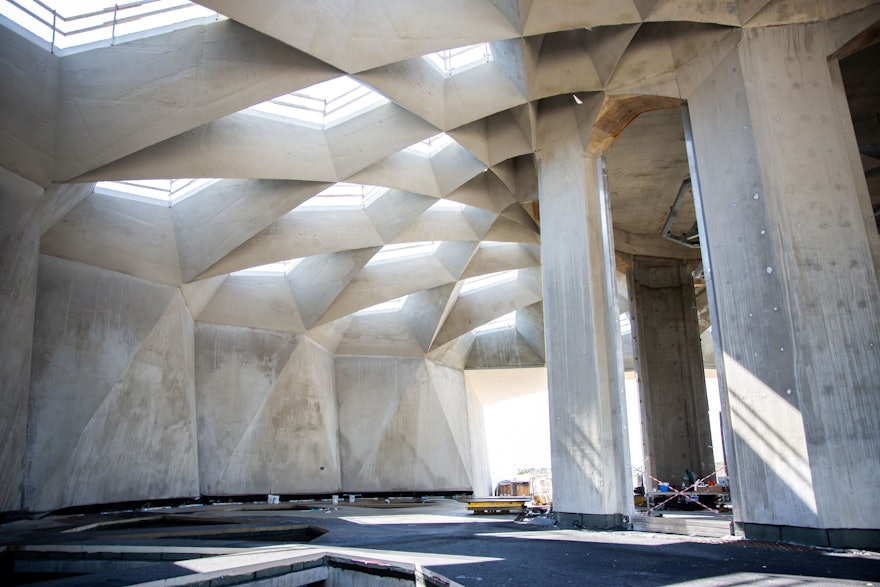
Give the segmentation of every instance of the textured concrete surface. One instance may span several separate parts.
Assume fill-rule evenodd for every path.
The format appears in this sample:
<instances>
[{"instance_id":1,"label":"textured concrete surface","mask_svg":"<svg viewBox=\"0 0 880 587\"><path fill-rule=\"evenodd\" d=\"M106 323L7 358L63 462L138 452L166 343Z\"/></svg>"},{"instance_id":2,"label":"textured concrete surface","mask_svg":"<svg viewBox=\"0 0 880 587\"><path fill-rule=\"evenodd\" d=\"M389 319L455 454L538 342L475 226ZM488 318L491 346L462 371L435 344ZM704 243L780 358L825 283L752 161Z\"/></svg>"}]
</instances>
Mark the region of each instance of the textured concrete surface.
<instances>
[{"instance_id":1,"label":"textured concrete surface","mask_svg":"<svg viewBox=\"0 0 880 587\"><path fill-rule=\"evenodd\" d=\"M685 260L679 260L633 256L633 264L628 276L630 281L632 332L636 371L639 384L646 474L678 487L689 470L701 479L715 472L705 372L702 360L693 278ZM654 487L658 483L646 477L646 487Z\"/></svg>"},{"instance_id":2,"label":"textured concrete surface","mask_svg":"<svg viewBox=\"0 0 880 587\"><path fill-rule=\"evenodd\" d=\"M877 236L866 232L857 186L865 184L862 172L854 173L845 144L851 122L848 118L828 116L839 108L840 93L818 56L829 49L826 31L808 26L752 31L737 52L733 52L693 96L690 102L708 240L718 311L714 319L721 339L733 436L727 447L740 485L749 489L737 516L739 520L811 527L876 528L880 522L877 508L864 509L855 494L839 492L840 483L849 480L870 492L880 487L877 480L860 475L880 462L878 419L880 400L875 392L880 376L880 301L870 242ZM782 49L796 51L806 63L796 72L789 71ZM772 127L760 122L772 118ZM837 169L830 177L824 170Z\"/></svg>"}]
</instances>

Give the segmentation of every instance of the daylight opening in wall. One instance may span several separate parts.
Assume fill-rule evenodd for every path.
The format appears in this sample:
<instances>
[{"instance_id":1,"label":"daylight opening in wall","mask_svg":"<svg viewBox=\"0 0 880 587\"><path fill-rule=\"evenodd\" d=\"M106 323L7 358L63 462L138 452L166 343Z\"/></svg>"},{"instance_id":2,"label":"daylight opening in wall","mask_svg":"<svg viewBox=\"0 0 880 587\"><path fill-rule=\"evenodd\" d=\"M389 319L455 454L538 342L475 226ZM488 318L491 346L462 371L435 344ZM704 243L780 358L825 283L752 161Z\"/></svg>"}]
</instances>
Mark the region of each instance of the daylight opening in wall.
<instances>
[{"instance_id":1,"label":"daylight opening in wall","mask_svg":"<svg viewBox=\"0 0 880 587\"><path fill-rule=\"evenodd\" d=\"M503 283L516 280L518 277L518 270L508 270L470 278L464 280L459 293L462 295L467 294Z\"/></svg>"},{"instance_id":2,"label":"daylight opening in wall","mask_svg":"<svg viewBox=\"0 0 880 587\"><path fill-rule=\"evenodd\" d=\"M231 273L231 275L268 276L285 275L299 263L303 260L299 258L297 259L286 260L244 269Z\"/></svg>"},{"instance_id":3,"label":"daylight opening in wall","mask_svg":"<svg viewBox=\"0 0 880 587\"><path fill-rule=\"evenodd\" d=\"M385 245L371 258L367 265L373 265L385 262L434 254L442 241L425 241L419 242Z\"/></svg>"},{"instance_id":4,"label":"daylight opening in wall","mask_svg":"<svg viewBox=\"0 0 880 587\"><path fill-rule=\"evenodd\" d=\"M68 49L94 43L114 44L126 36L149 31L165 31L201 22L226 18L209 9L185 0L143 0L114 4L104 0L2 0L0 4L0 14L28 31L46 43L51 51Z\"/></svg>"},{"instance_id":5,"label":"daylight opening in wall","mask_svg":"<svg viewBox=\"0 0 880 587\"><path fill-rule=\"evenodd\" d=\"M221 180L213 178L183 178L178 179L107 181L96 182L94 189L95 193L153 203L161 203L172 205Z\"/></svg>"},{"instance_id":6,"label":"daylight opening in wall","mask_svg":"<svg viewBox=\"0 0 880 587\"><path fill-rule=\"evenodd\" d=\"M450 77L467 69L494 60L489 42L440 51L423 57L443 74Z\"/></svg>"},{"instance_id":7,"label":"daylight opening in wall","mask_svg":"<svg viewBox=\"0 0 880 587\"><path fill-rule=\"evenodd\" d=\"M389 190L385 187L350 183L339 182L315 195L298 206L298 208L341 208L352 207L364 209Z\"/></svg>"},{"instance_id":8,"label":"daylight opening in wall","mask_svg":"<svg viewBox=\"0 0 880 587\"><path fill-rule=\"evenodd\" d=\"M327 128L389 102L387 98L348 76L333 79L251 106L248 110L276 116L291 121L303 122L319 128Z\"/></svg>"},{"instance_id":9,"label":"daylight opening in wall","mask_svg":"<svg viewBox=\"0 0 880 587\"><path fill-rule=\"evenodd\" d=\"M516 323L516 310L507 314L503 315L475 328L473 332L477 334L497 331L515 327Z\"/></svg>"},{"instance_id":10,"label":"daylight opening in wall","mask_svg":"<svg viewBox=\"0 0 880 587\"><path fill-rule=\"evenodd\" d=\"M408 296L403 296L401 297L390 300L365 308L354 313L354 315L359 316L374 314L396 312L400 310L405 302Z\"/></svg>"},{"instance_id":11,"label":"daylight opening in wall","mask_svg":"<svg viewBox=\"0 0 880 587\"><path fill-rule=\"evenodd\" d=\"M455 143L454 139L445 133L440 133L407 147L406 151L412 152L426 157L430 157L438 153L447 147Z\"/></svg>"}]
</instances>

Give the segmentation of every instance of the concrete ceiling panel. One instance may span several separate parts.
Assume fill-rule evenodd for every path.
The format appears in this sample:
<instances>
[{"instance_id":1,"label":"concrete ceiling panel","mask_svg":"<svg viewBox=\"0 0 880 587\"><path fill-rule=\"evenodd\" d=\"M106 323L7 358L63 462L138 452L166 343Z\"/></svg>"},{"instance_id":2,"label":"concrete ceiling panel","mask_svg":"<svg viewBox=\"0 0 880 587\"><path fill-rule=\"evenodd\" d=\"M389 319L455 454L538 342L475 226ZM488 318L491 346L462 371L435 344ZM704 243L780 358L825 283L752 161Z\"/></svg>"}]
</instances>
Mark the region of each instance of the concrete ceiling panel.
<instances>
[{"instance_id":1,"label":"concrete ceiling panel","mask_svg":"<svg viewBox=\"0 0 880 587\"><path fill-rule=\"evenodd\" d=\"M170 209L166 206L118 198L92 193L42 236L40 247L42 253L70 260L77 261L169 285L181 285L181 274L174 236L174 230Z\"/></svg>"},{"instance_id":2,"label":"concrete ceiling panel","mask_svg":"<svg viewBox=\"0 0 880 587\"><path fill-rule=\"evenodd\" d=\"M181 292L191 315L194 320L198 320L200 314L223 283L228 276L226 274L212 278L188 283L181 284Z\"/></svg>"},{"instance_id":3,"label":"concrete ceiling panel","mask_svg":"<svg viewBox=\"0 0 880 587\"><path fill-rule=\"evenodd\" d=\"M490 229L483 235L483 240L493 241L508 242L531 243L538 244L540 240L539 234L535 231L525 227L521 224L503 216L499 216L492 225Z\"/></svg>"},{"instance_id":4,"label":"concrete ceiling panel","mask_svg":"<svg viewBox=\"0 0 880 587\"><path fill-rule=\"evenodd\" d=\"M480 237L476 240L482 240L497 218L497 214L475 207L467 206L460 212L466 220L472 231ZM463 240L474 240L472 239L460 239Z\"/></svg>"},{"instance_id":5,"label":"concrete ceiling panel","mask_svg":"<svg viewBox=\"0 0 880 587\"><path fill-rule=\"evenodd\" d=\"M517 281L510 281L501 283L459 296L435 339L433 348L438 347L464 334L485 323L518 309L539 302L542 297Z\"/></svg>"},{"instance_id":6,"label":"concrete ceiling panel","mask_svg":"<svg viewBox=\"0 0 880 587\"><path fill-rule=\"evenodd\" d=\"M369 264L363 268L333 302L318 322L322 324L387 301L418 291L435 287L455 281L455 277L448 272L441 262L432 255L422 256Z\"/></svg>"},{"instance_id":7,"label":"concrete ceiling panel","mask_svg":"<svg viewBox=\"0 0 880 587\"><path fill-rule=\"evenodd\" d=\"M514 243L502 244L480 245L476 251L465 269L460 275L459 280L504 271L539 266L539 262L519 244Z\"/></svg>"},{"instance_id":8,"label":"concrete ceiling panel","mask_svg":"<svg viewBox=\"0 0 880 587\"><path fill-rule=\"evenodd\" d=\"M398 234L391 243L397 243L431 241L479 241L481 237L475 230L466 215L468 208L463 210L447 209L430 209L421 214L417 219Z\"/></svg>"},{"instance_id":9,"label":"concrete ceiling panel","mask_svg":"<svg viewBox=\"0 0 880 587\"><path fill-rule=\"evenodd\" d=\"M465 369L488 369L507 368L542 367L545 363L544 358L536 353L515 328L506 328L487 332L482 332L476 335L468 356Z\"/></svg>"},{"instance_id":10,"label":"concrete ceiling panel","mask_svg":"<svg viewBox=\"0 0 880 587\"><path fill-rule=\"evenodd\" d=\"M526 72L528 71L522 38L518 37L513 39L494 42L490 44L494 64L518 90L523 97L529 97Z\"/></svg>"},{"instance_id":11,"label":"concrete ceiling panel","mask_svg":"<svg viewBox=\"0 0 880 587\"><path fill-rule=\"evenodd\" d=\"M649 14L643 20L648 21L678 21L682 20L721 24L731 26L740 26L740 0L657 0Z\"/></svg>"},{"instance_id":12,"label":"concrete ceiling panel","mask_svg":"<svg viewBox=\"0 0 880 587\"><path fill-rule=\"evenodd\" d=\"M457 143L453 143L433 155L429 159L441 196L445 196L481 172L485 171L486 167L482 162Z\"/></svg>"},{"instance_id":13,"label":"concrete ceiling panel","mask_svg":"<svg viewBox=\"0 0 880 587\"><path fill-rule=\"evenodd\" d=\"M676 65L676 78L682 96L688 97L724 59L735 49L741 37L740 29L710 25L684 23L676 25L675 33L670 35L670 44L674 61Z\"/></svg>"},{"instance_id":14,"label":"concrete ceiling panel","mask_svg":"<svg viewBox=\"0 0 880 587\"><path fill-rule=\"evenodd\" d=\"M397 312L387 312L389 313L354 315L336 351L340 355L377 356L397 356L420 357L424 356L424 352L417 339L402 316Z\"/></svg>"},{"instance_id":15,"label":"concrete ceiling panel","mask_svg":"<svg viewBox=\"0 0 880 587\"><path fill-rule=\"evenodd\" d=\"M379 4L366 0L354 0L356 9L355 18L357 29L352 31L354 50L352 57L354 71L360 71L400 60L419 56L445 49L455 48L477 43L517 37L521 32L488 0L447 0L441 3L432 4L430 18L426 18L425 7L422 3L400 2L390 2Z\"/></svg>"},{"instance_id":16,"label":"concrete ceiling panel","mask_svg":"<svg viewBox=\"0 0 880 587\"><path fill-rule=\"evenodd\" d=\"M516 201L516 197L494 173L481 173L448 195L448 199L497 214L501 212Z\"/></svg>"},{"instance_id":17,"label":"concrete ceiling panel","mask_svg":"<svg viewBox=\"0 0 880 587\"><path fill-rule=\"evenodd\" d=\"M517 310L515 328L519 335L542 360L546 360L545 340L544 331L545 333L543 302L539 302Z\"/></svg>"},{"instance_id":18,"label":"concrete ceiling panel","mask_svg":"<svg viewBox=\"0 0 880 587\"><path fill-rule=\"evenodd\" d=\"M330 0L316 3L308 0L199 0L198 3L291 46L295 47L343 70L350 71L351 63L351 40L354 23L352 0Z\"/></svg>"},{"instance_id":19,"label":"concrete ceiling panel","mask_svg":"<svg viewBox=\"0 0 880 587\"><path fill-rule=\"evenodd\" d=\"M490 0L493 7L507 19L515 29L521 31L522 25L522 20L520 14L520 9L518 0Z\"/></svg>"},{"instance_id":20,"label":"concrete ceiling panel","mask_svg":"<svg viewBox=\"0 0 880 587\"><path fill-rule=\"evenodd\" d=\"M78 179L111 180L150 178L248 177L274 179L296 179L308 181L338 181L338 177L324 131L254 111L243 111L204 125L133 154L85 175Z\"/></svg>"},{"instance_id":21,"label":"concrete ceiling panel","mask_svg":"<svg viewBox=\"0 0 880 587\"><path fill-rule=\"evenodd\" d=\"M439 245L434 255L456 279L461 279L461 274L469 264L473 255L476 251L479 243L475 241L470 242L460 241L445 241Z\"/></svg>"},{"instance_id":22,"label":"concrete ceiling panel","mask_svg":"<svg viewBox=\"0 0 880 587\"><path fill-rule=\"evenodd\" d=\"M171 209L183 280L189 281L274 221L328 186L329 184L283 180L242 180L221 180L172 205Z\"/></svg>"},{"instance_id":23,"label":"concrete ceiling panel","mask_svg":"<svg viewBox=\"0 0 880 587\"><path fill-rule=\"evenodd\" d=\"M454 282L436 287L416 292L409 295L400 310L400 314L406 321L425 353L428 351L439 328L452 306L457 286Z\"/></svg>"},{"instance_id":24,"label":"concrete ceiling panel","mask_svg":"<svg viewBox=\"0 0 880 587\"><path fill-rule=\"evenodd\" d=\"M393 103L386 103L324 130L337 177L345 178L379 161L387 156L430 137L436 133L435 127Z\"/></svg>"},{"instance_id":25,"label":"concrete ceiling panel","mask_svg":"<svg viewBox=\"0 0 880 587\"><path fill-rule=\"evenodd\" d=\"M427 157L420 154L408 151L401 151L390 156L361 171L350 176L346 181L371 185L378 185L410 192L432 196L438 198L442 197L441 191L438 185L430 162Z\"/></svg>"},{"instance_id":26,"label":"concrete ceiling panel","mask_svg":"<svg viewBox=\"0 0 880 587\"><path fill-rule=\"evenodd\" d=\"M641 25L619 61L606 87L607 92L617 94L681 97L675 76L675 64L669 39L669 26L665 23Z\"/></svg>"},{"instance_id":27,"label":"concrete ceiling panel","mask_svg":"<svg viewBox=\"0 0 880 587\"><path fill-rule=\"evenodd\" d=\"M382 237L385 242L390 242L407 226L439 200L429 196L398 190L389 190L367 206L366 211L376 230Z\"/></svg>"},{"instance_id":28,"label":"concrete ceiling panel","mask_svg":"<svg viewBox=\"0 0 880 587\"><path fill-rule=\"evenodd\" d=\"M265 329L295 333L304 333L305 327L284 276L230 275L221 285L199 316L199 322Z\"/></svg>"},{"instance_id":29,"label":"concrete ceiling panel","mask_svg":"<svg viewBox=\"0 0 880 587\"><path fill-rule=\"evenodd\" d=\"M466 333L445 344L433 349L426 354L426 358L433 361L459 369L464 370L472 343L473 344L475 337L472 333Z\"/></svg>"},{"instance_id":30,"label":"concrete ceiling panel","mask_svg":"<svg viewBox=\"0 0 880 587\"><path fill-rule=\"evenodd\" d=\"M78 183L76 184L51 184L42 194L39 198L37 208L40 219L40 234L44 233L93 192L94 184L90 183ZM6 217L12 220L18 220L13 213ZM6 234L6 231L0 228L0 234Z\"/></svg>"},{"instance_id":31,"label":"concrete ceiling panel","mask_svg":"<svg viewBox=\"0 0 880 587\"><path fill-rule=\"evenodd\" d=\"M493 61L467 69L448 78L445 83L444 98L444 130L449 130L527 102L525 90L520 90L517 84L509 79L500 65Z\"/></svg>"},{"instance_id":32,"label":"concrete ceiling panel","mask_svg":"<svg viewBox=\"0 0 880 587\"><path fill-rule=\"evenodd\" d=\"M311 328L315 325L330 305L381 247L374 247L307 257L289 271L286 277L306 327Z\"/></svg>"},{"instance_id":33,"label":"concrete ceiling panel","mask_svg":"<svg viewBox=\"0 0 880 587\"><path fill-rule=\"evenodd\" d=\"M381 246L385 244L364 210L304 208L293 210L251 238L203 273L200 277L208 277L279 261L299 258L346 250ZM332 226L334 230L328 230L327 226Z\"/></svg>"},{"instance_id":34,"label":"concrete ceiling panel","mask_svg":"<svg viewBox=\"0 0 880 587\"><path fill-rule=\"evenodd\" d=\"M591 32L584 29L576 29L543 35L535 70L529 81L529 98L538 99L559 94L587 91L601 91L604 85L593 65L589 50Z\"/></svg>"},{"instance_id":35,"label":"concrete ceiling panel","mask_svg":"<svg viewBox=\"0 0 880 587\"><path fill-rule=\"evenodd\" d=\"M502 212L502 216L519 223L533 231L540 232L538 225L521 204L519 202L512 204Z\"/></svg>"},{"instance_id":36,"label":"concrete ceiling panel","mask_svg":"<svg viewBox=\"0 0 880 587\"><path fill-rule=\"evenodd\" d=\"M495 165L514 157L532 152L530 129L527 123L527 107L523 105L496 114L450 131L448 134L480 160L487 167ZM521 124L525 118L526 124Z\"/></svg>"},{"instance_id":37,"label":"concrete ceiling panel","mask_svg":"<svg viewBox=\"0 0 880 587\"><path fill-rule=\"evenodd\" d=\"M417 57L359 73L356 77L393 101L438 128L446 128L444 114L445 86L445 76L423 57Z\"/></svg>"},{"instance_id":38,"label":"concrete ceiling panel","mask_svg":"<svg viewBox=\"0 0 880 587\"><path fill-rule=\"evenodd\" d=\"M554 31L578 28L589 28L626 23L640 23L642 18L632 0L622 0L611 2L604 0L531 0L529 10L524 14L523 35L535 35Z\"/></svg>"},{"instance_id":39,"label":"concrete ceiling panel","mask_svg":"<svg viewBox=\"0 0 880 587\"><path fill-rule=\"evenodd\" d=\"M335 354L354 316L347 316L346 317L310 329L306 331L306 336L325 349L329 352Z\"/></svg>"},{"instance_id":40,"label":"concrete ceiling panel","mask_svg":"<svg viewBox=\"0 0 880 587\"><path fill-rule=\"evenodd\" d=\"M589 30L589 45L588 49L591 57L593 66L603 86L607 86L621 58L640 27L639 24L624 25L603 27Z\"/></svg>"},{"instance_id":41,"label":"concrete ceiling panel","mask_svg":"<svg viewBox=\"0 0 880 587\"><path fill-rule=\"evenodd\" d=\"M315 59L232 21L221 21L210 24L190 27L113 46L69 55L61 59L56 134L56 155L55 177L61 181L72 178L203 124L264 100L338 76L339 72Z\"/></svg>"},{"instance_id":42,"label":"concrete ceiling panel","mask_svg":"<svg viewBox=\"0 0 880 587\"><path fill-rule=\"evenodd\" d=\"M876 0L817 0L813 2L800 2L796 0L772 0L743 25L750 27L756 27L777 26L789 24L799 24L833 19L868 7L876 3Z\"/></svg>"}]
</instances>

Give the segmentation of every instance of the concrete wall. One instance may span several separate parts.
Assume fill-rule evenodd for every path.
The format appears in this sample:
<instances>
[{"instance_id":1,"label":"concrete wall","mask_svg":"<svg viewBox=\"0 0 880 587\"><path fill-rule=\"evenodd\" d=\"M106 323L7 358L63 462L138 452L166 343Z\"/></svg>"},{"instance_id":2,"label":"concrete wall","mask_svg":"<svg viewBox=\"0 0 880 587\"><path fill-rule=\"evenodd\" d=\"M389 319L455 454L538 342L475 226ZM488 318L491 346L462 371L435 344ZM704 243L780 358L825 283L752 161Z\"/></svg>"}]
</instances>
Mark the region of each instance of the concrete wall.
<instances>
[{"instance_id":1,"label":"concrete wall","mask_svg":"<svg viewBox=\"0 0 880 587\"><path fill-rule=\"evenodd\" d=\"M306 337L280 332L232 326L198 323L196 327L196 373L199 457L201 492L206 495L228 495L258 493L304 494L338 492L341 488L332 354Z\"/></svg>"},{"instance_id":2,"label":"concrete wall","mask_svg":"<svg viewBox=\"0 0 880 587\"><path fill-rule=\"evenodd\" d=\"M34 330L34 343L24 508L38 511L68 505L198 495L198 470L195 437L195 407L193 323L179 289L82 264L43 255L40 259Z\"/></svg>"},{"instance_id":3,"label":"concrete wall","mask_svg":"<svg viewBox=\"0 0 880 587\"><path fill-rule=\"evenodd\" d=\"M463 372L422 358L339 356L335 361L339 415L343 491L349 492L451 490L470 490L474 485L474 471L468 409L468 401ZM484 474L477 465L478 477Z\"/></svg>"},{"instance_id":4,"label":"concrete wall","mask_svg":"<svg viewBox=\"0 0 880 587\"><path fill-rule=\"evenodd\" d=\"M36 292L39 237L39 225L34 213L35 203L43 190L38 186L0 167L0 340L5 341L4 351L0 356L0 400L4 408L0 411L0 511L19 509L21 505L22 455L25 447L34 309Z\"/></svg>"},{"instance_id":5,"label":"concrete wall","mask_svg":"<svg viewBox=\"0 0 880 587\"><path fill-rule=\"evenodd\" d=\"M745 523L812 528L878 528L880 509L865 507L860 495L876 492L880 486L871 472L880 464L878 442L880 362L876 342L880 336L880 301L872 251L877 234L866 228L860 200L865 187L861 169L854 170L848 158L853 134L849 113L840 109L844 89L835 86L826 56L832 51L824 27L794 26L749 30L740 45L689 98L705 220L700 232L708 242L717 308L713 321L720 339L719 358L723 362L733 441L727 444L739 485L736 516ZM791 67L791 55L797 55L798 68ZM840 491L841 487L858 487L860 491ZM815 536L800 536L800 540L815 541Z\"/></svg>"},{"instance_id":6,"label":"concrete wall","mask_svg":"<svg viewBox=\"0 0 880 587\"><path fill-rule=\"evenodd\" d=\"M0 94L0 150L2 154L2 165L7 169L45 188L51 180L54 165L56 112L57 106L59 61L57 57L5 27L0 27L0 77L3 81L3 88Z\"/></svg>"}]
</instances>

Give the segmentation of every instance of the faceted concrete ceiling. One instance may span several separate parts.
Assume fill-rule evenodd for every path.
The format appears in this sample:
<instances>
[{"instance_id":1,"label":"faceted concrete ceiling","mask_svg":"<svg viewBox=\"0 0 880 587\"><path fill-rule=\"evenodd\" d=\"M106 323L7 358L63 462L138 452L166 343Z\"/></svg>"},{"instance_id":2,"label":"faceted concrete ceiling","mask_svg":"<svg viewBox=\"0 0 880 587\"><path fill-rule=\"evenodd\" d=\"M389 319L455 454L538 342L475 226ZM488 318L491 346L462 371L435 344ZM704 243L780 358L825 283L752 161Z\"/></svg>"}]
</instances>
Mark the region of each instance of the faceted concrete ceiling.
<instances>
[{"instance_id":1,"label":"faceted concrete ceiling","mask_svg":"<svg viewBox=\"0 0 880 587\"><path fill-rule=\"evenodd\" d=\"M659 235L681 183L689 176L681 119L682 97L738 43L740 28L838 18L842 28L857 26L858 10L876 2L863 0L793 3L788 0L454 0L428 2L337 0L207 0L199 3L229 18L61 56L55 168L43 181L59 183L219 177L195 193L167 205L116 197L98 189L76 191L79 204L43 235L42 252L182 287L193 315L199 322L259 327L307 335L340 355L428 356L460 366L538 365L544 361L539 215L535 153L541 145L537 122L544 105L567 101L583 110L585 150L606 153L616 248L620 255L647 254L698 260L700 251L663 240ZM322 83L347 76L385 99L331 122L305 122L271 109ZM422 57L431 53L487 42L492 56L447 74ZM358 206L307 201L340 181L373 193ZM247 272L249 268L290 260L283 273ZM693 222L692 206L681 209L680 232ZM508 271L508 279L469 280ZM514 313L516 317L491 328L492 321ZM388 246L419 243L410 250ZM372 307L407 296L395 305Z\"/></svg>"}]
</instances>

